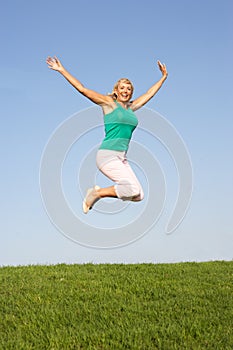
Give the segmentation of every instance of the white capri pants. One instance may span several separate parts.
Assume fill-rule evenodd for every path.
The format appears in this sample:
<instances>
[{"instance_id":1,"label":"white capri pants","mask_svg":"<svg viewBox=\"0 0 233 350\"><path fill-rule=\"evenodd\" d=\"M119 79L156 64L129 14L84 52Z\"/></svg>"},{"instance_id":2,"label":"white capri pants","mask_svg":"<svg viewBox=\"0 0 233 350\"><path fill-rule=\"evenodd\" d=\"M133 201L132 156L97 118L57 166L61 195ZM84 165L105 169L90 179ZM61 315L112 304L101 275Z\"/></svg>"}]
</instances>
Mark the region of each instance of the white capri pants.
<instances>
[{"instance_id":1,"label":"white capri pants","mask_svg":"<svg viewBox=\"0 0 233 350\"><path fill-rule=\"evenodd\" d=\"M144 197L143 190L136 176L128 162L125 151L118 151L102 149L99 149L97 153L96 159L96 163L98 168L103 174L116 183L116 185L114 186L117 197L123 200L136 201L141 201Z\"/></svg>"}]
</instances>

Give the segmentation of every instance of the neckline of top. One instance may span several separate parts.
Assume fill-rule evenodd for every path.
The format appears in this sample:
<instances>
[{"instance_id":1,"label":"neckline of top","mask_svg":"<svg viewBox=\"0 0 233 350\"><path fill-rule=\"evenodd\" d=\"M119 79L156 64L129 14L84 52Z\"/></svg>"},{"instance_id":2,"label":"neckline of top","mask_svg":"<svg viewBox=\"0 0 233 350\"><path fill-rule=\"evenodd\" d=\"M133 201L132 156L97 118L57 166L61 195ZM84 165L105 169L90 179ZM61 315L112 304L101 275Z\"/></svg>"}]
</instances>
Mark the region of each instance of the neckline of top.
<instances>
[{"instance_id":1,"label":"neckline of top","mask_svg":"<svg viewBox=\"0 0 233 350\"><path fill-rule=\"evenodd\" d=\"M116 99L115 101L116 105L121 107L122 109L127 110L131 109L129 105L127 108L126 108L121 105Z\"/></svg>"}]
</instances>

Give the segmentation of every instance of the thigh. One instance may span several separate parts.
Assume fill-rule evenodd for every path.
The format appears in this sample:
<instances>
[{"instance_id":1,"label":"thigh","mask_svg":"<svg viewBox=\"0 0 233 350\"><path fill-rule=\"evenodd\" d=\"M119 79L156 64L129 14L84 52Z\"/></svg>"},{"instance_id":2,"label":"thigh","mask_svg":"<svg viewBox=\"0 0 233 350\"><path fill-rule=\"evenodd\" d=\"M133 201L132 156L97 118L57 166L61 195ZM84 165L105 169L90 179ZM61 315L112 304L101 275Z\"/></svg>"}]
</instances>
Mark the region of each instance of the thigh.
<instances>
[{"instance_id":1,"label":"thigh","mask_svg":"<svg viewBox=\"0 0 233 350\"><path fill-rule=\"evenodd\" d=\"M103 174L115 182L118 183L122 177L125 168L125 164L124 164L126 159L125 156L125 152L112 151L108 150L99 150L97 154L96 162L99 169Z\"/></svg>"},{"instance_id":2,"label":"thigh","mask_svg":"<svg viewBox=\"0 0 233 350\"><path fill-rule=\"evenodd\" d=\"M128 161L126 157L125 152L112 151L106 150L100 150L97 154L97 165L100 171L106 176L115 182L118 183L123 179L127 179L129 182L133 182L139 184L138 180Z\"/></svg>"}]
</instances>

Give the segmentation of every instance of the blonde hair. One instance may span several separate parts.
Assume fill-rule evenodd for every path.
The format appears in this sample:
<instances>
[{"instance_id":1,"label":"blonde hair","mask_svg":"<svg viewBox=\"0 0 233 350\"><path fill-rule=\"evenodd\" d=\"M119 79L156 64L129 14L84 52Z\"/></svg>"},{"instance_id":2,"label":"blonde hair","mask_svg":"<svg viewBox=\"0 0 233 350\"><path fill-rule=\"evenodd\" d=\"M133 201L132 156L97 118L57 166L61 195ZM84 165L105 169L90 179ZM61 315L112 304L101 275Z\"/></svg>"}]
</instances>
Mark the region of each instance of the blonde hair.
<instances>
[{"instance_id":1,"label":"blonde hair","mask_svg":"<svg viewBox=\"0 0 233 350\"><path fill-rule=\"evenodd\" d=\"M115 101L117 99L117 95L116 95L115 91L118 87L119 84L122 83L130 84L132 89L132 93L133 95L134 87L131 81L127 78L122 78L118 80L115 84L113 88L113 89L112 93L107 94L112 97Z\"/></svg>"}]
</instances>

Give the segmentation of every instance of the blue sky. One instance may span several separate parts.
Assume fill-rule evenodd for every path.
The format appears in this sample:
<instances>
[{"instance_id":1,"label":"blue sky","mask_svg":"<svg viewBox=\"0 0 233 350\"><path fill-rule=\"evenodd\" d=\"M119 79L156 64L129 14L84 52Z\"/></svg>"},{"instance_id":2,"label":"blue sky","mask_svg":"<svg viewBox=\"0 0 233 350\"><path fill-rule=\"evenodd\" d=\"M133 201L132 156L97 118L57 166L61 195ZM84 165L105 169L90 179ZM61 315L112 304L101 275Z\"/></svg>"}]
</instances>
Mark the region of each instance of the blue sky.
<instances>
[{"instance_id":1,"label":"blue sky","mask_svg":"<svg viewBox=\"0 0 233 350\"><path fill-rule=\"evenodd\" d=\"M231 0L215 1L189 1L185 0L167 1L146 0L140 3L131 0L111 2L103 0L99 2L91 1L37 1L6 2L2 6L1 31L1 77L0 82L1 104L1 213L0 265L100 262L175 262L180 261L231 260L233 256L233 172L232 151L233 147L232 94L233 69L232 14L233 6ZM116 80L125 76L134 82L136 96L146 91L161 76L156 65L157 58L166 63L169 77L157 96L148 103L147 107L157 111L173 125L184 141L190 154L194 174L193 194L189 209L183 221L172 235L166 235L164 231L175 197L177 182L174 166L160 143L144 139L140 132L135 132L134 140L145 144L158 159L163 169L168 186L168 191L163 211L156 225L140 239L124 247L112 249L93 249L76 243L62 235L49 219L44 208L40 192L39 179L40 163L44 148L55 129L69 117L92 106L91 102L80 95L58 74L48 69L44 61L48 55L57 55L68 69L87 86L102 93L110 92ZM83 155L99 142L102 135L97 133L93 142L93 136L83 144L75 144L67 160L67 167L64 171L64 186L69 200L84 221L99 216L94 211L89 218L82 218L80 198L75 199L73 190L80 159L80 149ZM116 213L113 220L125 222L126 216ZM80 118L81 124L86 122ZM134 209L140 211L140 206Z\"/></svg>"}]
</instances>

